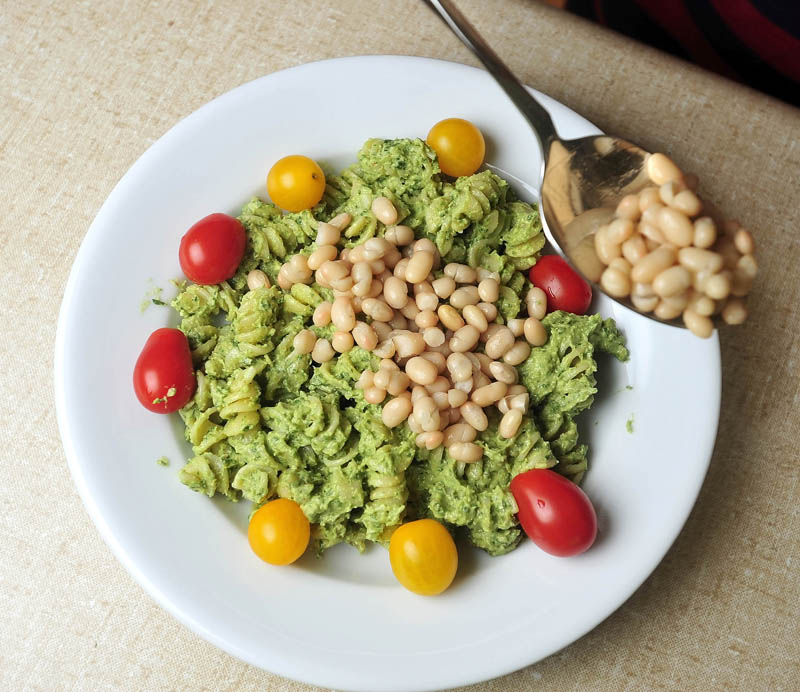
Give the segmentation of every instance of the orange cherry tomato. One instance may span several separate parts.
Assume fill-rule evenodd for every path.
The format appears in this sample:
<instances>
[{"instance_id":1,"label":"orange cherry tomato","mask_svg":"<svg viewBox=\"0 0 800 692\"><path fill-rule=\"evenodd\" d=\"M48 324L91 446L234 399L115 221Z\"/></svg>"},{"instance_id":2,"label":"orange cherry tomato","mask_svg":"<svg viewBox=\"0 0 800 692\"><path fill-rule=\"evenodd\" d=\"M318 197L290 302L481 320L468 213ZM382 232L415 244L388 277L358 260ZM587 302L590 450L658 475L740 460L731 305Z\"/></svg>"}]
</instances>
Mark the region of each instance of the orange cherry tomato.
<instances>
[{"instance_id":1,"label":"orange cherry tomato","mask_svg":"<svg viewBox=\"0 0 800 692\"><path fill-rule=\"evenodd\" d=\"M429 146L436 152L441 170L446 174L453 177L465 176L474 174L483 162L485 154L485 140L480 130L472 123L466 120L458 118L448 118L435 124L428 134L426 141Z\"/></svg>"},{"instance_id":2,"label":"orange cherry tomato","mask_svg":"<svg viewBox=\"0 0 800 692\"><path fill-rule=\"evenodd\" d=\"M272 201L279 207L291 212L298 212L313 206L320 201L324 192L326 183L324 173L318 164L308 157L300 155L292 155L283 158L276 162L269 171L267 178L267 191Z\"/></svg>"},{"instance_id":3,"label":"orange cherry tomato","mask_svg":"<svg viewBox=\"0 0 800 692\"><path fill-rule=\"evenodd\" d=\"M253 514L248 527L248 539L253 552L264 561L274 565L288 565L302 556L308 545L310 537L310 524L299 505L291 500L282 498L268 502Z\"/></svg>"},{"instance_id":4,"label":"orange cherry tomato","mask_svg":"<svg viewBox=\"0 0 800 692\"><path fill-rule=\"evenodd\" d=\"M449 587L457 571L458 557L456 546L450 534L442 524L432 519L423 519L404 524L395 530L391 538L389 550L391 566L395 576L406 589L421 595L437 595Z\"/></svg>"}]
</instances>

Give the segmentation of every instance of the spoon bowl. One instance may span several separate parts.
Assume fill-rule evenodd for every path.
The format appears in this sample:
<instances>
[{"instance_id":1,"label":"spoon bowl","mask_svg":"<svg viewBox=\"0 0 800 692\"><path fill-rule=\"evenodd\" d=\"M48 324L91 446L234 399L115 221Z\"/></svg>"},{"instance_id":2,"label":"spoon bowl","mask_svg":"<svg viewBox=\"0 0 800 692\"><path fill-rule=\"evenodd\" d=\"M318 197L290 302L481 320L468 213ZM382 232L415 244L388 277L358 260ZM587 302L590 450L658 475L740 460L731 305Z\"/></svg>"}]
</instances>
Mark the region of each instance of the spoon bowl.
<instances>
[{"instance_id":1,"label":"spoon bowl","mask_svg":"<svg viewBox=\"0 0 800 692\"><path fill-rule=\"evenodd\" d=\"M548 112L521 83L450 0L424 0L484 65L530 124L539 141L542 152L542 167L537 181L543 230L552 247L570 263L593 287L613 300L650 319L684 328L681 319L664 320L651 313L638 310L628 298L621 298L608 294L599 283L604 267L594 250L594 236L597 230L611 219L620 200L627 195L637 193L652 183L644 167L650 152L627 140L607 135L597 135L568 140L559 137Z\"/></svg>"}]
</instances>

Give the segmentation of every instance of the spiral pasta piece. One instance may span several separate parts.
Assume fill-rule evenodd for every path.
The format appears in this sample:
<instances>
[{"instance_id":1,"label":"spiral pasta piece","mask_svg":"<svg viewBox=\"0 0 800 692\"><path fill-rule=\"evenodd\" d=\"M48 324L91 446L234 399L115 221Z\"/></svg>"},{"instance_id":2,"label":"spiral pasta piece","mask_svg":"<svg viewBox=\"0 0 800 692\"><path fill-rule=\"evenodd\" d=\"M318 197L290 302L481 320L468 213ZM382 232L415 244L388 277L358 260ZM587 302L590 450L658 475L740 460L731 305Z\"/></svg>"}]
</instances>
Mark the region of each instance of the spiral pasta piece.
<instances>
[{"instance_id":1,"label":"spiral pasta piece","mask_svg":"<svg viewBox=\"0 0 800 692\"><path fill-rule=\"evenodd\" d=\"M214 454L207 452L191 458L179 472L179 478L182 483L194 491L203 493L212 498L217 492L235 501L239 497L231 490L229 473L222 459Z\"/></svg>"},{"instance_id":2,"label":"spiral pasta piece","mask_svg":"<svg viewBox=\"0 0 800 692\"><path fill-rule=\"evenodd\" d=\"M324 288L317 285L313 286L298 283L293 285L288 293L284 295L284 308L294 315L299 315L303 317L312 317L315 308L326 298L323 294Z\"/></svg>"},{"instance_id":3,"label":"spiral pasta piece","mask_svg":"<svg viewBox=\"0 0 800 692\"><path fill-rule=\"evenodd\" d=\"M488 216L494 208L505 200L507 192L507 183L487 169L474 175L458 178L454 185L445 186L443 195L433 200L426 210L424 233L435 242L441 254L445 257L451 251L455 237L464 232L472 225Z\"/></svg>"},{"instance_id":4,"label":"spiral pasta piece","mask_svg":"<svg viewBox=\"0 0 800 692\"><path fill-rule=\"evenodd\" d=\"M513 201L504 206L507 222L500 234L500 239L504 247L503 255L508 258L514 269L524 271L535 264L544 245L545 241L538 210L521 201Z\"/></svg>"},{"instance_id":5,"label":"spiral pasta piece","mask_svg":"<svg viewBox=\"0 0 800 692\"><path fill-rule=\"evenodd\" d=\"M232 323L236 341L240 350L246 357L253 358L264 355L273 350L274 346L271 338L274 334L277 310L281 299L280 289L274 286L270 288L263 287L248 291L243 297Z\"/></svg>"},{"instance_id":6,"label":"spiral pasta piece","mask_svg":"<svg viewBox=\"0 0 800 692\"><path fill-rule=\"evenodd\" d=\"M223 426L226 436L231 437L252 429L260 427L259 402L260 389L254 379L257 373L257 369L254 365L234 372L229 383L229 392L225 398L224 405L219 411L220 417L228 422Z\"/></svg>"}]
</instances>

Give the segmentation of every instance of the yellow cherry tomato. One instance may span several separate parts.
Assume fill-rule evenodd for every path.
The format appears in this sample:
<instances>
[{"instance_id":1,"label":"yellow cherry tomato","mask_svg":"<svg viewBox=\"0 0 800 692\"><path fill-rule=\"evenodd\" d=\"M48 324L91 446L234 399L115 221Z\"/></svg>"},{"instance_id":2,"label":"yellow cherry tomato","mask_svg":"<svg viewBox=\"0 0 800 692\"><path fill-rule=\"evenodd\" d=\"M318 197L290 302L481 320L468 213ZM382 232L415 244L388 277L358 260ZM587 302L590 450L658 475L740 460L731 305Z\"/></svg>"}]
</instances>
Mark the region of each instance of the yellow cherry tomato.
<instances>
[{"instance_id":1,"label":"yellow cherry tomato","mask_svg":"<svg viewBox=\"0 0 800 692\"><path fill-rule=\"evenodd\" d=\"M324 192L326 183L323 171L315 161L305 156L299 155L292 155L283 158L276 162L269 171L267 178L267 190L272 201L281 208L291 212L298 212L311 207L319 202Z\"/></svg>"},{"instance_id":2,"label":"yellow cherry tomato","mask_svg":"<svg viewBox=\"0 0 800 692\"><path fill-rule=\"evenodd\" d=\"M256 511L250 521L248 529L248 540L253 551L263 560L274 565L287 565L297 560L305 551L308 545L310 536L310 524L299 505L294 501L281 498L269 502Z\"/></svg>"},{"instance_id":3,"label":"yellow cherry tomato","mask_svg":"<svg viewBox=\"0 0 800 692\"><path fill-rule=\"evenodd\" d=\"M485 154L485 142L482 133L472 122L459 118L448 118L435 124L428 134L426 143L436 152L441 170L446 174L453 177L471 175L476 172L483 162Z\"/></svg>"},{"instance_id":4,"label":"yellow cherry tomato","mask_svg":"<svg viewBox=\"0 0 800 692\"><path fill-rule=\"evenodd\" d=\"M448 588L456 574L458 563L458 556L455 544L450 534L442 524L432 519L423 519L404 524L397 529L391 537L389 550L391 566L397 580L408 590L421 595L436 595Z\"/></svg>"}]
</instances>

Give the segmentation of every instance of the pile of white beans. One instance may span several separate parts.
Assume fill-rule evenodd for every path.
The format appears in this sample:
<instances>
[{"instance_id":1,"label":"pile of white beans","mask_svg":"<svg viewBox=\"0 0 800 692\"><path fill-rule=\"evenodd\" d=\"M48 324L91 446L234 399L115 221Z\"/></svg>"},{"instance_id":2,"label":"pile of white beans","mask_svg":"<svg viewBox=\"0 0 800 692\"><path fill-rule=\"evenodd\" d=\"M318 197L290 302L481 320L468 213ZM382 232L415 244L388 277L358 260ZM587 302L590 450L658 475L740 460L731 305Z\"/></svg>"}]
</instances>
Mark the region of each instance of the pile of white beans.
<instances>
[{"instance_id":1,"label":"pile of white beans","mask_svg":"<svg viewBox=\"0 0 800 692\"><path fill-rule=\"evenodd\" d=\"M595 252L606 268L600 278L600 285L610 295L621 298L628 297L637 309L667 320L681 316L686 326L697 336L708 338L713 332L712 316L719 315L728 324L741 324L748 317L745 298L751 289L757 272L753 236L736 222L709 215L710 205L706 204L705 216L703 202L694 190L696 183L694 176L686 175L664 154L656 153L647 158L646 170L653 185L621 200L610 223L599 228L595 236Z\"/></svg>"},{"instance_id":2,"label":"pile of white beans","mask_svg":"<svg viewBox=\"0 0 800 692\"><path fill-rule=\"evenodd\" d=\"M330 340L317 337L311 329L303 329L292 342L297 353L310 353L313 361L323 363L357 345L381 358L379 371L365 370L356 384L370 404L383 404L382 421L390 428L406 423L416 435L417 446L434 449L444 444L453 460L469 463L483 458L483 448L474 442L478 433L489 427L485 408L495 405L502 415L498 433L509 440L516 434L529 405L529 391L519 383L516 367L529 357L531 346L543 345L549 337L541 321L546 311L546 296L540 288L531 288L525 298L528 317L510 320L507 325L497 323L500 275L461 264L447 264L440 273L441 258L435 245L428 239L415 240L412 228L397 224L398 212L388 198L376 197L371 210L386 227L385 238L373 238L340 253L336 246L352 217L344 212L327 222L319 222L315 249L310 255L296 254L280 268L277 283L288 292L294 283L317 283L333 290L334 300L317 305L312 320L317 328L332 324L336 330ZM248 274L248 287L268 286L267 277L259 269Z\"/></svg>"}]
</instances>

